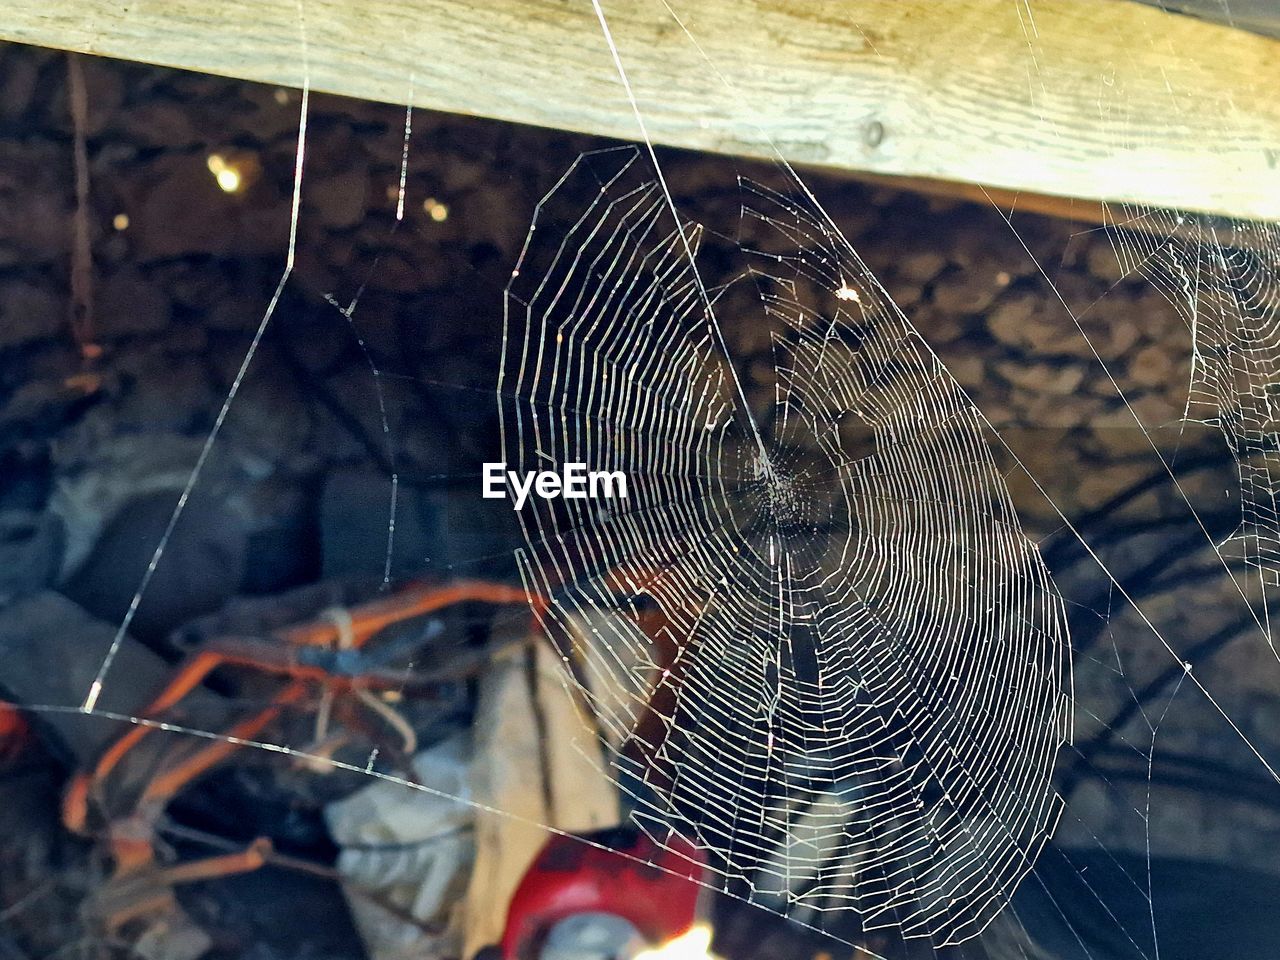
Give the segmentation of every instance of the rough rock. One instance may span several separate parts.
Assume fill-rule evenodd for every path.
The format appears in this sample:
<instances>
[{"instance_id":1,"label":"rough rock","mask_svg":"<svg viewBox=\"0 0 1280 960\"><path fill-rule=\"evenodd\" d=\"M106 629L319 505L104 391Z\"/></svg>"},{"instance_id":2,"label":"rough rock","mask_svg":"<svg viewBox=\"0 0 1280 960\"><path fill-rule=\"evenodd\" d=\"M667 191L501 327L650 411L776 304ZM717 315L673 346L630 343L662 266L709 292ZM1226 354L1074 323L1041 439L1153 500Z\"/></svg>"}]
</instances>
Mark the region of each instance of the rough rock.
<instances>
[{"instance_id":1,"label":"rough rock","mask_svg":"<svg viewBox=\"0 0 1280 960\"><path fill-rule=\"evenodd\" d=\"M1112 365L1126 357L1142 336L1134 317L1143 309L1142 302L1118 293L1104 298L1090 311L1080 318L1081 326L1088 337L1088 345L1078 336L1081 353L1096 351L1105 364Z\"/></svg>"},{"instance_id":2,"label":"rough rock","mask_svg":"<svg viewBox=\"0 0 1280 960\"><path fill-rule=\"evenodd\" d=\"M241 461L253 463L252 471L271 472L300 455L311 446L314 414L295 380L282 371L268 372L265 367L251 367L234 401L224 427L224 441Z\"/></svg>"},{"instance_id":3,"label":"rough rock","mask_svg":"<svg viewBox=\"0 0 1280 960\"><path fill-rule=\"evenodd\" d=\"M387 559L392 484L389 476L368 469L351 468L333 471L326 481L320 508L324 577L381 576ZM396 514L391 556L391 569L395 577L413 576L425 568L438 562L444 551L442 520L434 503L421 491L402 484L396 492Z\"/></svg>"},{"instance_id":4,"label":"rough rock","mask_svg":"<svg viewBox=\"0 0 1280 960\"><path fill-rule=\"evenodd\" d=\"M101 384L97 377L90 375L83 377L65 377L57 376L31 380L23 384L6 400L0 405L0 430L20 430L41 435L61 427L65 418L74 407L86 398L97 392Z\"/></svg>"},{"instance_id":5,"label":"rough rock","mask_svg":"<svg viewBox=\"0 0 1280 960\"><path fill-rule=\"evenodd\" d=\"M1009 382L1029 392L1050 394L1061 397L1075 393L1085 379L1085 368L1080 364L1057 365L1046 363L1025 364L1012 361L1005 361L997 364L997 369Z\"/></svg>"},{"instance_id":6,"label":"rough rock","mask_svg":"<svg viewBox=\"0 0 1280 960\"><path fill-rule=\"evenodd\" d=\"M1126 274L1110 242L1104 238L1094 240L1088 245L1085 255L1085 260L1089 271L1092 275L1109 284L1117 282L1124 278Z\"/></svg>"},{"instance_id":7,"label":"rough rock","mask_svg":"<svg viewBox=\"0 0 1280 960\"><path fill-rule=\"evenodd\" d=\"M165 156L149 165L146 176L147 191L131 214L132 222L130 232L137 256L142 262L195 255L224 254L233 249L231 233L223 208L233 200L220 192L201 155Z\"/></svg>"},{"instance_id":8,"label":"rough rock","mask_svg":"<svg viewBox=\"0 0 1280 960\"><path fill-rule=\"evenodd\" d=\"M917 284L923 285L934 279L942 271L946 264L946 258L940 253L930 250L923 250L910 253L903 256L897 263L898 273L904 278Z\"/></svg>"},{"instance_id":9,"label":"rough rock","mask_svg":"<svg viewBox=\"0 0 1280 960\"><path fill-rule=\"evenodd\" d=\"M190 107L170 100L152 97L131 105L120 115L120 132L132 142L142 146L161 147L169 149L187 149L204 143L206 135L197 130Z\"/></svg>"},{"instance_id":10,"label":"rough rock","mask_svg":"<svg viewBox=\"0 0 1280 960\"><path fill-rule=\"evenodd\" d=\"M51 292L23 281L15 281L0 285L0 349L21 345L37 340L52 337L67 329L68 322L65 304Z\"/></svg>"},{"instance_id":11,"label":"rough rock","mask_svg":"<svg viewBox=\"0 0 1280 960\"><path fill-rule=\"evenodd\" d=\"M992 304L1003 286L997 279L998 271L989 271L976 267L947 274L937 281L933 288L933 303L941 310L957 314L971 314L983 311Z\"/></svg>"},{"instance_id":12,"label":"rough rock","mask_svg":"<svg viewBox=\"0 0 1280 960\"><path fill-rule=\"evenodd\" d=\"M68 221L71 167L65 152L46 140L20 144L0 139L0 238L6 246L19 253L24 265L64 262L69 246Z\"/></svg>"},{"instance_id":13,"label":"rough rock","mask_svg":"<svg viewBox=\"0 0 1280 960\"><path fill-rule=\"evenodd\" d=\"M259 286L258 272L245 276L243 270L230 277L224 265L215 261L179 260L160 264L148 271L148 277L163 289L176 305L205 314L215 305L234 296L247 285L251 278L253 287Z\"/></svg>"},{"instance_id":14,"label":"rough rock","mask_svg":"<svg viewBox=\"0 0 1280 960\"><path fill-rule=\"evenodd\" d=\"M95 619L68 598L51 591L41 591L0 610L0 686L18 702L76 706L82 702L116 636L116 624ZM101 710L130 715L138 713L165 683L171 669L163 660L127 635L120 647L97 704ZM105 745L118 737L121 727L98 718L72 711L46 713L42 718L82 764L98 754ZM187 704L207 703L214 695L197 690L188 699ZM156 757L144 748L136 758L144 763ZM153 743L164 744L162 738L153 738Z\"/></svg>"},{"instance_id":15,"label":"rough rock","mask_svg":"<svg viewBox=\"0 0 1280 960\"><path fill-rule=\"evenodd\" d=\"M325 226L336 229L348 229L357 225L363 220L366 211L369 181L368 170L356 166L318 182L307 198L306 209L309 213L314 213Z\"/></svg>"},{"instance_id":16,"label":"rough rock","mask_svg":"<svg viewBox=\"0 0 1280 960\"><path fill-rule=\"evenodd\" d=\"M95 333L106 339L159 332L168 325L170 318L170 303L164 292L155 284L149 281L136 271L128 270L110 276L95 287Z\"/></svg>"},{"instance_id":17,"label":"rough rock","mask_svg":"<svg viewBox=\"0 0 1280 960\"><path fill-rule=\"evenodd\" d=\"M36 91L39 78L39 61L34 57L21 55L20 51L15 50L0 54L0 117L15 119L23 115L30 107Z\"/></svg>"},{"instance_id":18,"label":"rough rock","mask_svg":"<svg viewBox=\"0 0 1280 960\"><path fill-rule=\"evenodd\" d=\"M122 382L110 411L115 430L123 432L168 433L186 434L200 430L204 424L210 422L222 399L210 379L203 357L191 356L182 357L166 355L162 350L150 349L122 352L116 363Z\"/></svg>"},{"instance_id":19,"label":"rough rock","mask_svg":"<svg viewBox=\"0 0 1280 960\"><path fill-rule=\"evenodd\" d=\"M1169 387L1171 378L1175 375L1176 366L1170 352L1161 345L1151 344L1134 353L1128 363L1128 375L1135 383L1152 388Z\"/></svg>"},{"instance_id":20,"label":"rough rock","mask_svg":"<svg viewBox=\"0 0 1280 960\"><path fill-rule=\"evenodd\" d=\"M1039 354L1073 353L1081 339L1079 333L1065 315L1055 315L1041 298L1029 292L1023 292L1003 299L988 315L987 322L992 335L1002 344Z\"/></svg>"},{"instance_id":21,"label":"rough rock","mask_svg":"<svg viewBox=\"0 0 1280 960\"><path fill-rule=\"evenodd\" d=\"M44 588L52 584L60 571L64 544L63 530L60 519L51 513L23 510L1 510L0 515L0 607L10 603L16 598Z\"/></svg>"},{"instance_id":22,"label":"rough rock","mask_svg":"<svg viewBox=\"0 0 1280 960\"><path fill-rule=\"evenodd\" d=\"M244 591L274 591L294 585L300 576L315 576L308 563L316 552L302 514L302 498L288 488L241 481L232 495L211 495L203 485L192 495L170 537L134 619L132 628L139 637L159 639L190 619L216 610L230 598ZM128 499L104 526L86 559L63 585L64 592L96 616L116 623L123 617L166 530L179 496L176 489L154 491Z\"/></svg>"},{"instance_id":23,"label":"rough rock","mask_svg":"<svg viewBox=\"0 0 1280 960\"><path fill-rule=\"evenodd\" d=\"M240 332L253 331L260 324L267 306L266 302L250 296L242 295L228 297L212 303L206 317L206 322L211 329L222 331L235 331Z\"/></svg>"},{"instance_id":24,"label":"rough rock","mask_svg":"<svg viewBox=\"0 0 1280 960\"><path fill-rule=\"evenodd\" d=\"M263 141L270 141L279 138L296 138L300 115L300 90L256 84L242 84L239 99L245 109L237 114L233 121L240 131ZM326 98L323 104L327 106L340 98ZM317 98L313 98L313 109L319 106Z\"/></svg>"}]
</instances>

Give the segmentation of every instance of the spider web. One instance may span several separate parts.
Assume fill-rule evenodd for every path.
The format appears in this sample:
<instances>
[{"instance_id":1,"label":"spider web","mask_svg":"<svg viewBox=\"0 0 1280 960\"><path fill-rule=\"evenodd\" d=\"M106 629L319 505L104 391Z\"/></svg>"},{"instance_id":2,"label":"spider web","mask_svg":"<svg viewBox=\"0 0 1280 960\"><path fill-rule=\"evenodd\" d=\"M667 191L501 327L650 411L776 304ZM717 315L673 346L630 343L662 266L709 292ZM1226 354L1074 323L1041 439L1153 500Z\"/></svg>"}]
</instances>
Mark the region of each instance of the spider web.
<instances>
[{"instance_id":1,"label":"spider web","mask_svg":"<svg viewBox=\"0 0 1280 960\"><path fill-rule=\"evenodd\" d=\"M634 821L661 843L677 832L708 851L723 891L846 939L850 914L865 928L894 930L937 951L977 936L983 945L1009 937L1008 956L1033 956L1028 887L1084 957L1160 957L1150 838L1158 736L1173 713L1196 714L1180 691L1195 688L1274 783L1265 745L1236 722L1192 665L1269 616L1268 598L1243 597L1242 620L1212 634L1170 635L1105 547L1109 533L1051 502L1056 523L1079 540L1067 577L1091 582L1085 627L1049 576L1050 565L1022 527L1007 482L1030 475L789 166L726 184L733 215L685 217L645 136L645 145L585 153L543 198L508 289L498 394L506 459L525 471L578 462L625 473L633 485L625 501L534 501L518 515L525 545L518 555L529 592L551 598L542 623L566 661L565 680L589 705L615 761L608 773L631 800ZM1108 226L1123 268L1143 272L1182 310L1196 344L1187 413L1219 424L1238 465L1245 564L1269 586L1277 547L1273 415L1276 236L1273 228L1131 207ZM83 710L108 719L305 758L313 753L307 740L247 741L163 720L114 714L97 706L119 645L201 474L294 268L309 107L304 86L286 268ZM1114 745L1146 770L1123 798L1147 874L1119 867L1120 885L1141 911L1125 913L1120 895L1085 872L1098 862L1117 864L1118 842L1070 804L1079 781L1094 776L1119 795L1122 777L1102 749ZM399 487L388 398L397 380L361 338L389 460L386 583L391 583ZM767 332L766 397L749 385L737 328ZM319 756L310 759L439 796L370 758L361 765ZM1113 714L1085 696L1079 675L1119 688L1121 708ZM413 111L407 112L394 224L403 222ZM351 297L328 301L342 322L358 332L362 283ZM492 390L446 378L430 384L470 400ZM1075 838L1074 850L1045 848L1055 829ZM1063 889L1073 889L1095 912L1081 919ZM1139 633L1154 653L1136 657L1124 643ZM1046 863L1065 867L1070 880L1055 886ZM453 574L482 558L433 566ZM1230 551L1214 556L1235 578Z\"/></svg>"},{"instance_id":2,"label":"spider web","mask_svg":"<svg viewBox=\"0 0 1280 960\"><path fill-rule=\"evenodd\" d=\"M1277 504L1277 485L1280 481L1279 409L1280 383L1280 237L1274 223L1227 220L1203 214L1172 212L1121 204L1109 224L1109 234L1122 269L1145 276L1177 308L1191 332L1193 348L1186 416L1219 426L1238 470L1241 520L1227 547L1236 546L1254 575L1259 592L1280 582L1280 513ZM1265 629L1268 641L1274 644L1269 625Z\"/></svg>"},{"instance_id":3,"label":"spider web","mask_svg":"<svg viewBox=\"0 0 1280 960\"><path fill-rule=\"evenodd\" d=\"M581 687L608 731L640 756L620 761L618 775L636 802L635 820L657 839L690 831L731 876L752 877L751 892L820 911L857 910L868 929L888 925L944 945L974 936L997 913L1051 831L1062 806L1048 783L1057 752L1072 730L1066 613L1042 562L1020 527L973 407L832 225L801 197L742 181L742 276L703 298L682 235L701 261L703 230L670 222L663 192L634 147L584 156L541 204L508 292L508 353L499 382L520 400L503 422L509 461L533 470L580 462L627 475L633 490L616 511L594 501L538 502L521 511L532 588L553 600L544 622L553 635L568 637ZM772 410L743 413L711 325L717 302L744 322L768 326L777 380ZM576 628L641 597L655 605L663 622L660 639ZM592 197L567 236L539 228L543 213L566 196ZM645 704L671 694L648 736L638 732Z\"/></svg>"}]
</instances>

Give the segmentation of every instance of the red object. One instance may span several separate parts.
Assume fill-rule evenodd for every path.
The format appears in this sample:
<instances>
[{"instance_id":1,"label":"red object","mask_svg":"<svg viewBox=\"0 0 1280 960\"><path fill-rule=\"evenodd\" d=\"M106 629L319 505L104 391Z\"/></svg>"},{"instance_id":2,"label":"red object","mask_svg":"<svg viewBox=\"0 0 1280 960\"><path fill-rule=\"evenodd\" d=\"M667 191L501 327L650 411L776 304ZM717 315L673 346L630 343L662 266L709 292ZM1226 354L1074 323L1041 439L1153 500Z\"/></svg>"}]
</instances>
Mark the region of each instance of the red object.
<instances>
[{"instance_id":1,"label":"red object","mask_svg":"<svg viewBox=\"0 0 1280 960\"><path fill-rule=\"evenodd\" d=\"M0 701L0 760L12 760L20 754L30 735L28 724L16 706Z\"/></svg>"},{"instance_id":2,"label":"red object","mask_svg":"<svg viewBox=\"0 0 1280 960\"><path fill-rule=\"evenodd\" d=\"M579 837L552 835L519 884L510 904L502 945L502 960L536 960L538 950L552 927L575 914L602 913L615 915L629 922L650 944L657 945L686 933L695 923L705 861L699 850L674 834L663 846L638 829L625 827Z\"/></svg>"}]
</instances>

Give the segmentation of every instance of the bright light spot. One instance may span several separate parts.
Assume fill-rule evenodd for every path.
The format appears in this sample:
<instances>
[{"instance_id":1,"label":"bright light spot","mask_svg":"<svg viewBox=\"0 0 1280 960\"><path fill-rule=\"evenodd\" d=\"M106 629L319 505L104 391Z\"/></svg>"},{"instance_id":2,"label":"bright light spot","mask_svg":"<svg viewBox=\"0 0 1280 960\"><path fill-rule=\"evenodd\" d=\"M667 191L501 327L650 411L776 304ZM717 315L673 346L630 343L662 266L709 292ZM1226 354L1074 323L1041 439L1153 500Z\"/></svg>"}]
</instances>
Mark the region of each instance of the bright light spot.
<instances>
[{"instance_id":1,"label":"bright light spot","mask_svg":"<svg viewBox=\"0 0 1280 960\"><path fill-rule=\"evenodd\" d=\"M126 213L117 213L112 220L113 228L117 231L123 231L129 228L130 223L130 219Z\"/></svg>"},{"instance_id":2,"label":"bright light spot","mask_svg":"<svg viewBox=\"0 0 1280 960\"><path fill-rule=\"evenodd\" d=\"M439 201L435 197L430 197L423 201L423 208L433 221L438 222L443 222L449 217L449 209L447 205Z\"/></svg>"},{"instance_id":3,"label":"bright light spot","mask_svg":"<svg viewBox=\"0 0 1280 960\"><path fill-rule=\"evenodd\" d=\"M705 925L696 925L687 932L661 946L642 951L635 956L635 960L717 960L709 949L712 937L711 929Z\"/></svg>"},{"instance_id":4,"label":"bright light spot","mask_svg":"<svg viewBox=\"0 0 1280 960\"><path fill-rule=\"evenodd\" d=\"M996 276L996 284L1001 287L1006 287L1013 281L1010 273L1006 271L999 271Z\"/></svg>"},{"instance_id":5,"label":"bright light spot","mask_svg":"<svg viewBox=\"0 0 1280 960\"><path fill-rule=\"evenodd\" d=\"M207 160L207 167L213 175L220 189L228 193L234 193L240 190L244 179L239 169L230 163L220 154L210 154Z\"/></svg>"},{"instance_id":6,"label":"bright light spot","mask_svg":"<svg viewBox=\"0 0 1280 960\"><path fill-rule=\"evenodd\" d=\"M835 295L839 300L855 302L860 302L860 297L857 291L843 282L839 289L835 290Z\"/></svg>"},{"instance_id":7,"label":"bright light spot","mask_svg":"<svg viewBox=\"0 0 1280 960\"><path fill-rule=\"evenodd\" d=\"M286 105L290 99L289 91L284 88L276 88L273 94L276 103L280 105Z\"/></svg>"}]
</instances>

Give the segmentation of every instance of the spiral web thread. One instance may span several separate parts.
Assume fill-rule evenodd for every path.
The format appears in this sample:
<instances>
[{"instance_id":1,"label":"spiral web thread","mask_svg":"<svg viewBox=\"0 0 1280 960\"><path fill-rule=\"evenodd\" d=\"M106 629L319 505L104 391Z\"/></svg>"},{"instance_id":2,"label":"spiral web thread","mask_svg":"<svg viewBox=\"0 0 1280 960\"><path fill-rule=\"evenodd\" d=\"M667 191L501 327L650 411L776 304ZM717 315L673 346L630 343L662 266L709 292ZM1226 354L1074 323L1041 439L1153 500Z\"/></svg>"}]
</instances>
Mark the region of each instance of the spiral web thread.
<instances>
[{"instance_id":1,"label":"spiral web thread","mask_svg":"<svg viewBox=\"0 0 1280 960\"><path fill-rule=\"evenodd\" d=\"M830 222L803 197L742 179L740 237L727 245L693 224L685 227L704 273L736 255L743 268L710 293L714 310L769 329L776 382L772 402L751 413L737 408L728 365L669 207L636 147L583 155L541 203L507 293L506 350L499 390L508 463L521 471L558 469L574 461L629 477L628 499L533 501L519 514L527 543L523 571L532 590L553 598L543 623L566 657L567 674L617 751L611 774L634 801L634 820L661 844L675 831L704 848L730 888L784 913L815 918L853 910L866 929L892 927L940 946L970 939L998 914L1056 824L1062 807L1049 782L1057 751L1072 737L1070 655L1064 607L1035 548L1024 536L972 405ZM763 454L745 424L749 416L762 426Z\"/></svg>"},{"instance_id":2,"label":"spiral web thread","mask_svg":"<svg viewBox=\"0 0 1280 960\"><path fill-rule=\"evenodd\" d=\"M1234 221L1198 214L1169 212L1121 204L1111 215L1108 234L1123 270L1144 276L1175 306L1192 331L1193 351L1187 417L1219 426L1238 467L1242 521L1232 539L1264 587L1280 584L1280 313L1280 231L1274 223Z\"/></svg>"}]
</instances>

